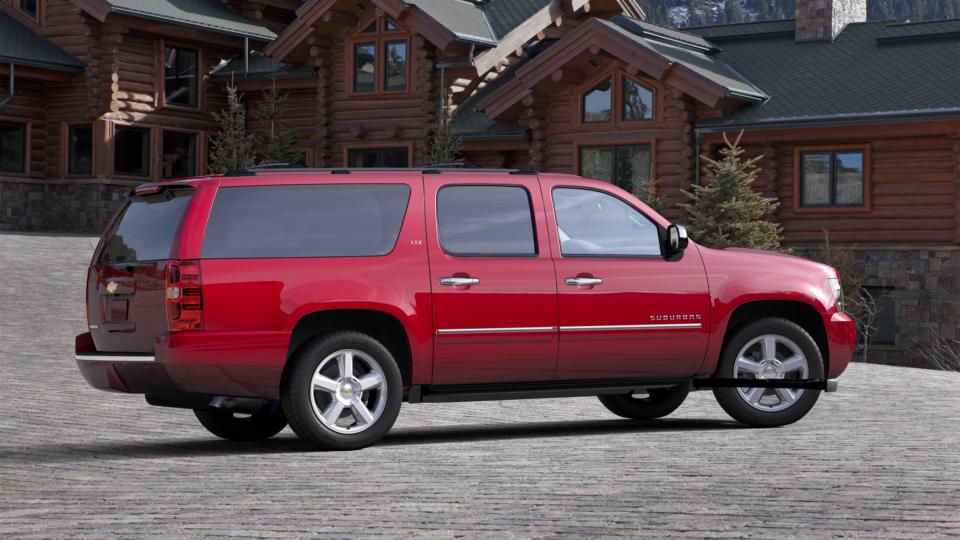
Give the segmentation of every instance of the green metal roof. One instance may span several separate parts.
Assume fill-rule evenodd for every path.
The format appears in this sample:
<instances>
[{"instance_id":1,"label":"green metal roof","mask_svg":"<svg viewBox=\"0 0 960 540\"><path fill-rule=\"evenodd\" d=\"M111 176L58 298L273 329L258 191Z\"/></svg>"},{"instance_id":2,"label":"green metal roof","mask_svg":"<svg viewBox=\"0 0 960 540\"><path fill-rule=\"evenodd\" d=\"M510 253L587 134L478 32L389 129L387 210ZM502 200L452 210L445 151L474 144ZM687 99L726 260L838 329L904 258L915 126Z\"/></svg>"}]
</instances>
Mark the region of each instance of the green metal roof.
<instances>
[{"instance_id":1,"label":"green metal roof","mask_svg":"<svg viewBox=\"0 0 960 540\"><path fill-rule=\"evenodd\" d=\"M0 10L0 63L9 63L52 70L74 72L82 71L85 66L82 62L42 36L34 32L9 15Z\"/></svg>"},{"instance_id":2,"label":"green metal roof","mask_svg":"<svg viewBox=\"0 0 960 540\"><path fill-rule=\"evenodd\" d=\"M497 39L493 32L482 9L476 3L465 0L405 0L407 4L415 6L423 11L454 34L458 39L488 45L496 44Z\"/></svg>"},{"instance_id":3,"label":"green metal roof","mask_svg":"<svg viewBox=\"0 0 960 540\"><path fill-rule=\"evenodd\" d=\"M793 21L731 25L715 28L707 27L690 30L721 46L723 50L715 56L768 94L769 99L725 117L701 122L701 126L742 126L820 121L939 115L955 115L960 119L960 19L911 24L879 22L849 24L833 41L794 41Z\"/></svg>"},{"instance_id":4,"label":"green metal roof","mask_svg":"<svg viewBox=\"0 0 960 540\"><path fill-rule=\"evenodd\" d=\"M404 0L408 4L415 6L423 11L453 33L459 40L486 45L494 45L505 35L527 20L535 13L550 4L553 0Z\"/></svg>"},{"instance_id":5,"label":"green metal roof","mask_svg":"<svg viewBox=\"0 0 960 540\"><path fill-rule=\"evenodd\" d=\"M273 41L277 36L273 31L232 11L219 0L107 0L111 12L166 22L173 24L193 27L214 32L265 41Z\"/></svg>"},{"instance_id":6,"label":"green metal roof","mask_svg":"<svg viewBox=\"0 0 960 540\"><path fill-rule=\"evenodd\" d=\"M254 51L250 53L246 67L242 53L222 62L211 70L210 76L225 79L233 77L239 80L268 80L272 77L283 79L306 77L311 77L314 73L314 68L307 66L292 66L288 64L279 62L259 51Z\"/></svg>"}]
</instances>

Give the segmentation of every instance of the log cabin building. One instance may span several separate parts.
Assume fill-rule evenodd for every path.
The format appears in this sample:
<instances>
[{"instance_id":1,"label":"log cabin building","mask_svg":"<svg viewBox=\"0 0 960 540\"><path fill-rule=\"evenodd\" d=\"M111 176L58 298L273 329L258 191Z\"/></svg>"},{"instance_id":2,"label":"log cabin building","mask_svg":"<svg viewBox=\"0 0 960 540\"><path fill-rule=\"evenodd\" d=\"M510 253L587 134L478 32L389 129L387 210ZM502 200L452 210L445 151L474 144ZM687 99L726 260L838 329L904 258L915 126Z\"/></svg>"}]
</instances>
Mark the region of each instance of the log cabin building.
<instances>
[{"instance_id":1,"label":"log cabin building","mask_svg":"<svg viewBox=\"0 0 960 540\"><path fill-rule=\"evenodd\" d=\"M702 155L716 155L723 134L743 132L749 155L761 155L759 189L782 203L773 218L784 225L785 243L804 255L822 243L824 230L865 266L870 290L882 300L871 360L919 364L916 342L934 336L960 339L960 19L920 23L866 22L865 0L798 0L795 19L676 30L649 24L634 0L0 0L0 229L98 231L131 186L144 181L206 173L208 138L217 127L211 113L223 107L225 82L234 80L251 108L263 89L275 84L288 94L285 123L296 132L307 167L395 167L427 165L431 138L443 120L463 142L463 158L476 165L574 173L604 179L639 194L654 179L670 218L683 222L684 189L707 179Z\"/></svg>"}]
</instances>

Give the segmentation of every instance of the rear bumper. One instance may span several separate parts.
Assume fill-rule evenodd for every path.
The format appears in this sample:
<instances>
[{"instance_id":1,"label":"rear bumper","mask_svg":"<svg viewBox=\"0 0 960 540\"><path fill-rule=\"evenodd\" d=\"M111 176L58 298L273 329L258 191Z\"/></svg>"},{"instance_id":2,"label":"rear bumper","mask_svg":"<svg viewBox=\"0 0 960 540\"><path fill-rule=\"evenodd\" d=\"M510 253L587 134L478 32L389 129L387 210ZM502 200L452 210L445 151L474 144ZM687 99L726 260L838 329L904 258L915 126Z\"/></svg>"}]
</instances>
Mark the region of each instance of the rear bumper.
<instances>
[{"instance_id":1,"label":"rear bumper","mask_svg":"<svg viewBox=\"0 0 960 540\"><path fill-rule=\"evenodd\" d=\"M825 327L829 349L829 363L827 375L828 379L836 378L845 371L851 360L856 344L856 329L854 321L846 313L837 312L832 314L824 316Z\"/></svg>"},{"instance_id":2,"label":"rear bumper","mask_svg":"<svg viewBox=\"0 0 960 540\"><path fill-rule=\"evenodd\" d=\"M289 334L281 332L247 333L217 332L184 332L158 337L154 355L104 353L97 350L89 333L78 335L75 340L75 360L82 375L91 386L102 390L129 393L188 393L265 398L278 398L280 381L289 343Z\"/></svg>"}]
</instances>

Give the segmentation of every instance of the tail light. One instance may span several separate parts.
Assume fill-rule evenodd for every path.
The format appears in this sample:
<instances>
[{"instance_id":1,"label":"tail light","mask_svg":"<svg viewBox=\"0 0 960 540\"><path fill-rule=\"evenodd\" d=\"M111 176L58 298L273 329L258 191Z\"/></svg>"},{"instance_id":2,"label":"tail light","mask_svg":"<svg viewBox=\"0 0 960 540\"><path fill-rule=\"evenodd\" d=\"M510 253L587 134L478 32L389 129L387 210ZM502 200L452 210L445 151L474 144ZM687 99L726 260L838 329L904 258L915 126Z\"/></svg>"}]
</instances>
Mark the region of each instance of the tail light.
<instances>
[{"instance_id":1,"label":"tail light","mask_svg":"<svg viewBox=\"0 0 960 540\"><path fill-rule=\"evenodd\" d=\"M203 312L201 278L199 261L188 261L179 260L168 262L167 273L166 302L168 321L169 331L198 330L203 330Z\"/></svg>"}]
</instances>

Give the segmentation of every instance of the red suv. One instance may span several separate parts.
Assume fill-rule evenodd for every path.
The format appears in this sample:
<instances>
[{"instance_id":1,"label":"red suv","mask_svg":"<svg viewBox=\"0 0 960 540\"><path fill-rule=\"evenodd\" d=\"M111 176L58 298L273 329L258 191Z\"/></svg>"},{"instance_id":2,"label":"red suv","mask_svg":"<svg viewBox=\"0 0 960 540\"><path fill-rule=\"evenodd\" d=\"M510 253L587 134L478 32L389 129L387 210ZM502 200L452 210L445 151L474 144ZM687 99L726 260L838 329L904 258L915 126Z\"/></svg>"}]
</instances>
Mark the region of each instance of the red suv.
<instances>
[{"instance_id":1,"label":"red suv","mask_svg":"<svg viewBox=\"0 0 960 540\"><path fill-rule=\"evenodd\" d=\"M837 273L830 267L795 257L742 249L708 249L687 240L686 233L630 194L610 184L569 175L487 170L261 170L139 186L108 227L94 254L87 278L88 333L76 336L76 360L85 379L96 388L144 394L151 405L191 408L207 430L223 438L249 440L271 437L288 424L303 440L322 448L353 449L374 443L389 431L404 400L410 403L594 395L617 416L645 420L665 416L677 408L692 389L710 388L732 418L753 426L779 426L801 419L848 365L855 342L854 324L844 312Z\"/></svg>"}]
</instances>

